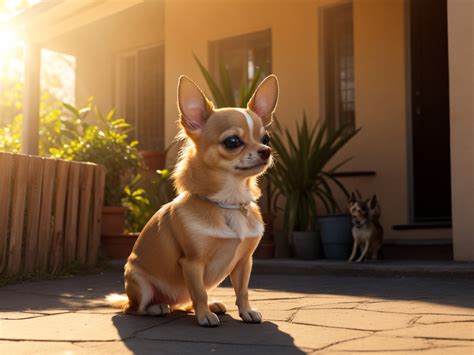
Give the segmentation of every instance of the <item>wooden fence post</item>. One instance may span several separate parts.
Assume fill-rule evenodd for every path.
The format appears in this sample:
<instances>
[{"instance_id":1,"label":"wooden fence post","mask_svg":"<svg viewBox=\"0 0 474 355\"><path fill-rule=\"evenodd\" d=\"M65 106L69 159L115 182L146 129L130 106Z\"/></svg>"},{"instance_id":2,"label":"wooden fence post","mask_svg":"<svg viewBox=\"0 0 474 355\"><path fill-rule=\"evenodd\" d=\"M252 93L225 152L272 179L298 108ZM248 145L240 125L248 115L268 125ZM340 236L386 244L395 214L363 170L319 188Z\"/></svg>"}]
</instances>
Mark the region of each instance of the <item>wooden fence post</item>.
<instances>
[{"instance_id":1,"label":"wooden fence post","mask_svg":"<svg viewBox=\"0 0 474 355\"><path fill-rule=\"evenodd\" d=\"M54 222L51 246L51 270L53 274L57 273L61 267L63 258L64 242L64 232L65 208L68 180L68 171L70 162L59 160L57 163L57 172L55 181L56 185L54 216Z\"/></svg>"},{"instance_id":2,"label":"wooden fence post","mask_svg":"<svg viewBox=\"0 0 474 355\"><path fill-rule=\"evenodd\" d=\"M0 168L2 172L0 175L0 272L2 272L6 266L7 254L6 250L7 244L7 238L9 234L8 226L10 213L10 194L11 178L13 170L13 155L8 153L0 153Z\"/></svg>"},{"instance_id":3,"label":"wooden fence post","mask_svg":"<svg viewBox=\"0 0 474 355\"><path fill-rule=\"evenodd\" d=\"M65 231L64 254L64 262L66 265L74 261L76 257L76 251L78 235L78 225L79 203L80 176L81 164L76 162L71 162L70 167L68 188L66 212Z\"/></svg>"},{"instance_id":4,"label":"wooden fence post","mask_svg":"<svg viewBox=\"0 0 474 355\"><path fill-rule=\"evenodd\" d=\"M37 157L31 157L28 169L28 185L27 208L27 225L25 239L25 256L24 273L32 273L36 267L38 243L39 233L38 234L40 220L42 183L43 177L43 171L45 159Z\"/></svg>"},{"instance_id":5,"label":"wooden fence post","mask_svg":"<svg viewBox=\"0 0 474 355\"><path fill-rule=\"evenodd\" d=\"M23 234L25 210L25 206L27 187L27 176L29 160L29 156L19 155L14 156L15 166L14 187L13 194L13 201L11 217L11 226L8 261L7 275L12 276L17 274L20 272L22 256Z\"/></svg>"},{"instance_id":6,"label":"wooden fence post","mask_svg":"<svg viewBox=\"0 0 474 355\"><path fill-rule=\"evenodd\" d=\"M54 192L56 164L57 160L45 159L44 164L43 174L41 207L38 240L37 267L39 271L46 271L48 264L48 260L51 243L51 223L52 219L51 216Z\"/></svg>"},{"instance_id":7,"label":"wooden fence post","mask_svg":"<svg viewBox=\"0 0 474 355\"><path fill-rule=\"evenodd\" d=\"M80 264L81 265L85 265L87 260L88 236L89 230L90 232L89 226L91 215L91 200L94 169L94 165L90 164L83 164L81 168L81 178L80 195L79 218L78 234L77 253L77 258Z\"/></svg>"},{"instance_id":8,"label":"wooden fence post","mask_svg":"<svg viewBox=\"0 0 474 355\"><path fill-rule=\"evenodd\" d=\"M100 244L101 224L103 204L104 198L105 176L105 169L101 166L95 166L94 189L94 197L93 210L91 222L91 230L89 236L89 251L87 261L88 266L92 267L96 265L98 256L98 252Z\"/></svg>"}]
</instances>

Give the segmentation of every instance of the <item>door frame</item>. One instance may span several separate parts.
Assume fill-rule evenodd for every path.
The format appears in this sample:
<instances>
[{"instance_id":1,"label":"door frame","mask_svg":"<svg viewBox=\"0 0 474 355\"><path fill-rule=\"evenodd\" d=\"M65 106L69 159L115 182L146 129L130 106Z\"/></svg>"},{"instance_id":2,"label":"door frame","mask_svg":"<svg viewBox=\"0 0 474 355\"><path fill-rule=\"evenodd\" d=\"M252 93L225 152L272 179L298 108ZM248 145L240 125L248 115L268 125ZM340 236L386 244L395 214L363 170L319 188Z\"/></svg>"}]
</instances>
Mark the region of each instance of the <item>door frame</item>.
<instances>
[{"instance_id":1,"label":"door frame","mask_svg":"<svg viewBox=\"0 0 474 355\"><path fill-rule=\"evenodd\" d=\"M415 0L404 0L405 12L405 22L404 26L405 32L405 61L406 93L406 118L407 156L407 188L408 198L407 219L410 224L426 223L423 221L417 221L415 215L415 181L414 173L415 167L413 141L414 136L413 131L413 103L412 96L413 92L412 81L412 65L411 36L412 32L411 23L411 10L410 1L417 1ZM449 46L447 49L448 59L449 61ZM448 222L445 220L440 220L440 222ZM448 87L448 96L450 93ZM433 221L425 221L429 223Z\"/></svg>"}]
</instances>

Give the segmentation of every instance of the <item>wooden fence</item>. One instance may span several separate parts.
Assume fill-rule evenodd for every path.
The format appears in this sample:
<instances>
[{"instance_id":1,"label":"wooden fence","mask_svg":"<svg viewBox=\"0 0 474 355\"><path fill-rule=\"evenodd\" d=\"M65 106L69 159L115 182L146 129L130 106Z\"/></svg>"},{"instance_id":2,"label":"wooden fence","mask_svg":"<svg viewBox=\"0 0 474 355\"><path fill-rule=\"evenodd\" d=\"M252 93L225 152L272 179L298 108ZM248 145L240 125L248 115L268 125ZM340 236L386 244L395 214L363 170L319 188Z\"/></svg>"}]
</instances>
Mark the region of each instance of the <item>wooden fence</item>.
<instances>
[{"instance_id":1,"label":"wooden fence","mask_svg":"<svg viewBox=\"0 0 474 355\"><path fill-rule=\"evenodd\" d=\"M94 266L97 262L100 239L100 229L105 179L105 169L100 165L52 159L18 154L0 153L0 274L11 276L27 275L36 272L56 273L69 264L76 262L82 266Z\"/></svg>"}]
</instances>

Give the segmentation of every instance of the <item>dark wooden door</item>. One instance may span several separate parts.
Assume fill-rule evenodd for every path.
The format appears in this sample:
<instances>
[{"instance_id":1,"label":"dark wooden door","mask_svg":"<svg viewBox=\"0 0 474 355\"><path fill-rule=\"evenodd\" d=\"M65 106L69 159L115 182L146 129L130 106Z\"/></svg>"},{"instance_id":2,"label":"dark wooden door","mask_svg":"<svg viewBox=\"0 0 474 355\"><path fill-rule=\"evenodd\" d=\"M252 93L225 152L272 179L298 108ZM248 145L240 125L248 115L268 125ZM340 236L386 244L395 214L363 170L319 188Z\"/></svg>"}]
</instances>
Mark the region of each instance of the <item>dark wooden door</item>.
<instances>
[{"instance_id":1,"label":"dark wooden door","mask_svg":"<svg viewBox=\"0 0 474 355\"><path fill-rule=\"evenodd\" d=\"M411 113L412 125L413 182L414 222L447 220L451 219L450 137L449 106L449 83L447 29L447 7L446 0L410 0L410 9L412 109Z\"/></svg>"}]
</instances>

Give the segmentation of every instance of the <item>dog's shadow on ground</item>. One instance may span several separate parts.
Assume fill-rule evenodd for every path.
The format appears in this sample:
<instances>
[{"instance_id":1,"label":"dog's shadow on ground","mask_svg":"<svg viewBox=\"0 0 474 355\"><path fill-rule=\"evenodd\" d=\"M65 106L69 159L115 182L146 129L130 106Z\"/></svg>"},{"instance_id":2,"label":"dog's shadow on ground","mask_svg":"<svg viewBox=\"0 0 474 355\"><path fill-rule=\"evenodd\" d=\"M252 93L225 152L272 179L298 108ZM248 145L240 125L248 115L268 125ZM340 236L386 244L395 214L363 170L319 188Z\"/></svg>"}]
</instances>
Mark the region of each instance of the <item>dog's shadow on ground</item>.
<instances>
[{"instance_id":1,"label":"dog's shadow on ground","mask_svg":"<svg viewBox=\"0 0 474 355\"><path fill-rule=\"evenodd\" d=\"M138 316L118 314L112 318L114 324L123 342L131 352L138 353L194 353L218 352L222 353L241 354L244 345L246 350L255 353L305 354L302 350L295 345L293 337L287 333L279 329L278 325L269 321L265 321L259 324L248 324L227 314L219 315L221 323L219 327L207 328L199 326L193 314L176 311L170 315L163 317ZM137 332L130 331L137 328L137 323L143 323L143 330Z\"/></svg>"}]
</instances>

